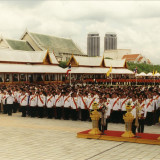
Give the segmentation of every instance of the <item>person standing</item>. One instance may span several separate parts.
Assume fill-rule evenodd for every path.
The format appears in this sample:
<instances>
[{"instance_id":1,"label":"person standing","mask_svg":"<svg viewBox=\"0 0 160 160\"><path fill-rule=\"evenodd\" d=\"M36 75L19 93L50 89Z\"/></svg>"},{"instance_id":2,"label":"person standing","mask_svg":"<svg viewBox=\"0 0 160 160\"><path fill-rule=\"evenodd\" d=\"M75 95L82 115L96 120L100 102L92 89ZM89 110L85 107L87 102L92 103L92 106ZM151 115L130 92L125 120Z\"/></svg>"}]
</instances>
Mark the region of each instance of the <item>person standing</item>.
<instances>
[{"instance_id":1,"label":"person standing","mask_svg":"<svg viewBox=\"0 0 160 160\"><path fill-rule=\"evenodd\" d=\"M37 99L38 103L38 116L39 118L43 118L44 116L44 109L46 101L46 99L42 92L41 90L38 96L38 101Z\"/></svg>"},{"instance_id":2,"label":"person standing","mask_svg":"<svg viewBox=\"0 0 160 160\"><path fill-rule=\"evenodd\" d=\"M53 110L54 100L55 102L54 96L50 93L52 92L48 92L46 99L47 115L47 117L51 119L53 118Z\"/></svg>"},{"instance_id":3,"label":"person standing","mask_svg":"<svg viewBox=\"0 0 160 160\"><path fill-rule=\"evenodd\" d=\"M144 131L144 127L146 115L147 111L146 113L146 107L144 99L143 102L141 98L138 98L138 102L140 106L139 107L139 120L138 133L143 133Z\"/></svg>"},{"instance_id":4,"label":"person standing","mask_svg":"<svg viewBox=\"0 0 160 160\"><path fill-rule=\"evenodd\" d=\"M64 96L64 119L67 120L70 118L71 106L71 96L69 92L66 92Z\"/></svg>"},{"instance_id":5,"label":"person standing","mask_svg":"<svg viewBox=\"0 0 160 160\"><path fill-rule=\"evenodd\" d=\"M9 116L12 116L12 110L14 101L14 97L13 97L11 92L9 90L8 93L6 100L7 108L7 112Z\"/></svg>"},{"instance_id":6,"label":"person standing","mask_svg":"<svg viewBox=\"0 0 160 160\"><path fill-rule=\"evenodd\" d=\"M6 91L3 91L2 101L3 105L3 114L7 114L7 110L6 99L7 98Z\"/></svg>"},{"instance_id":7,"label":"person standing","mask_svg":"<svg viewBox=\"0 0 160 160\"><path fill-rule=\"evenodd\" d=\"M23 89L22 94L20 97L20 104L22 113L22 117L26 117L26 112L28 103L28 99L27 95L26 95L24 90Z\"/></svg>"},{"instance_id":8,"label":"person standing","mask_svg":"<svg viewBox=\"0 0 160 160\"><path fill-rule=\"evenodd\" d=\"M146 100L146 109L147 113L146 120L146 124L149 126L153 125L154 121L153 123L154 116L153 118L154 114L154 110L155 104L151 94L149 94L147 99Z\"/></svg>"},{"instance_id":9,"label":"person standing","mask_svg":"<svg viewBox=\"0 0 160 160\"><path fill-rule=\"evenodd\" d=\"M64 104L64 99L62 95L58 89L56 96L55 94L55 102L56 112L57 116L56 114L56 119L61 119L62 115L62 108Z\"/></svg>"},{"instance_id":10,"label":"person standing","mask_svg":"<svg viewBox=\"0 0 160 160\"><path fill-rule=\"evenodd\" d=\"M35 117L36 115L36 113L37 109L36 111L37 105L37 96L34 92L33 90L30 95L29 104L30 109L31 113L31 117Z\"/></svg>"},{"instance_id":11,"label":"person standing","mask_svg":"<svg viewBox=\"0 0 160 160\"><path fill-rule=\"evenodd\" d=\"M78 99L77 100L77 95L76 94L78 93L72 93L71 98L71 116L72 120L75 120L75 122L78 118L78 107L77 103Z\"/></svg>"}]
</instances>

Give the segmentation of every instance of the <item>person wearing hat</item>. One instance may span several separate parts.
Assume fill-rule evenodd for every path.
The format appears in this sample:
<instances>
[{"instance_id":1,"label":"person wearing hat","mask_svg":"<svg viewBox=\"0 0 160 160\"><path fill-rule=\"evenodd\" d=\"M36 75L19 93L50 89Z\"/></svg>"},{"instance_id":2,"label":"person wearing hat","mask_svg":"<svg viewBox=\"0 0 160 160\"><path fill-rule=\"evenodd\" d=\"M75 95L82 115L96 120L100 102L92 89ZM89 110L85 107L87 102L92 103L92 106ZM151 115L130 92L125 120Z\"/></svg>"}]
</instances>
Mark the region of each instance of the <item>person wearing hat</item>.
<instances>
[{"instance_id":1,"label":"person wearing hat","mask_svg":"<svg viewBox=\"0 0 160 160\"><path fill-rule=\"evenodd\" d=\"M6 98L7 112L9 116L12 116L12 110L14 101L14 97L12 95L11 91L8 91L8 95L6 95L7 97Z\"/></svg>"}]
</instances>

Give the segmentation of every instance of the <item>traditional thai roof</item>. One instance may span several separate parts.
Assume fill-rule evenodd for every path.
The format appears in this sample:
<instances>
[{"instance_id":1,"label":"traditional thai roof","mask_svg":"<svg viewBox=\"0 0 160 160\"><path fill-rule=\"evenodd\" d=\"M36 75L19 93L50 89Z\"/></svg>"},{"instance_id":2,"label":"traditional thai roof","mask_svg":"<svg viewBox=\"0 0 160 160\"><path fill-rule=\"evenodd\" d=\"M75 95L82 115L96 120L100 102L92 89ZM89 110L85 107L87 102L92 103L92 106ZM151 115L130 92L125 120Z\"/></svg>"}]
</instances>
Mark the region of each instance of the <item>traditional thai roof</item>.
<instances>
[{"instance_id":1,"label":"traditional thai roof","mask_svg":"<svg viewBox=\"0 0 160 160\"><path fill-rule=\"evenodd\" d=\"M9 47L13 49L14 50L19 50L30 51L34 51L34 50L28 42L24 40L20 40L10 39L6 39L4 40L8 43Z\"/></svg>"},{"instance_id":2,"label":"traditional thai roof","mask_svg":"<svg viewBox=\"0 0 160 160\"><path fill-rule=\"evenodd\" d=\"M73 56L73 54L68 62L69 65L71 62L71 66L81 66L94 67L98 67L102 66L103 58L104 57L91 57L77 56Z\"/></svg>"},{"instance_id":3,"label":"traditional thai roof","mask_svg":"<svg viewBox=\"0 0 160 160\"><path fill-rule=\"evenodd\" d=\"M113 67L118 68L127 68L126 60L124 59L118 59L114 60L108 59L104 59L104 63L106 67L111 67L111 65L113 69Z\"/></svg>"},{"instance_id":4,"label":"traditional thai roof","mask_svg":"<svg viewBox=\"0 0 160 160\"><path fill-rule=\"evenodd\" d=\"M125 55L121 58L124 59L126 59L126 61L136 61L136 59L141 55L139 54L127 54L129 55Z\"/></svg>"},{"instance_id":5,"label":"traditional thai roof","mask_svg":"<svg viewBox=\"0 0 160 160\"><path fill-rule=\"evenodd\" d=\"M1 49L0 52L0 62L9 63L7 62L14 63L33 63L31 64L36 63L34 64L38 63L45 64L48 62L48 63L58 65L58 63L56 59L54 54L53 53L49 53L47 50L43 51L25 51L15 50L11 50Z\"/></svg>"},{"instance_id":6,"label":"traditional thai roof","mask_svg":"<svg viewBox=\"0 0 160 160\"><path fill-rule=\"evenodd\" d=\"M74 54L79 55L83 55L83 53L78 46L74 43L72 39L62 38L54 36L41 34L37 33L33 33L33 32L26 31L23 35L21 39L23 39L26 34L28 34L41 50L44 50L49 49L50 52L53 52L54 50L54 53L56 56L60 54L61 53Z\"/></svg>"},{"instance_id":7,"label":"traditional thai roof","mask_svg":"<svg viewBox=\"0 0 160 160\"><path fill-rule=\"evenodd\" d=\"M36 64L38 65L27 64L29 65L25 64L14 64L4 63L0 63L0 73L66 73L66 70L58 66L52 65L43 65L41 64L42 65Z\"/></svg>"}]
</instances>

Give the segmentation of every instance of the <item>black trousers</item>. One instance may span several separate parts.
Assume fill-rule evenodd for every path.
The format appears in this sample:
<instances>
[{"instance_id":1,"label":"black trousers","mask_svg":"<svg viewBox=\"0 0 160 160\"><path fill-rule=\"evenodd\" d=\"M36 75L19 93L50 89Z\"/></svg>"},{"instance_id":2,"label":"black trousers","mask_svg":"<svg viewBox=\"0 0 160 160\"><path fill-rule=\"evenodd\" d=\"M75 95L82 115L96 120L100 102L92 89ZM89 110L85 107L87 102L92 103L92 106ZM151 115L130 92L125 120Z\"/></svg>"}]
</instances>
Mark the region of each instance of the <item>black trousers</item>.
<instances>
[{"instance_id":1,"label":"black trousers","mask_svg":"<svg viewBox=\"0 0 160 160\"><path fill-rule=\"evenodd\" d=\"M61 119L62 115L62 108L60 107L56 107L56 119Z\"/></svg>"},{"instance_id":2,"label":"black trousers","mask_svg":"<svg viewBox=\"0 0 160 160\"><path fill-rule=\"evenodd\" d=\"M7 111L8 115L12 115L12 112L13 104L7 104Z\"/></svg>"},{"instance_id":3,"label":"black trousers","mask_svg":"<svg viewBox=\"0 0 160 160\"><path fill-rule=\"evenodd\" d=\"M21 106L22 116L22 117L26 117L26 106Z\"/></svg>"},{"instance_id":4,"label":"black trousers","mask_svg":"<svg viewBox=\"0 0 160 160\"><path fill-rule=\"evenodd\" d=\"M135 118L132 123L132 133L135 134L136 134L136 129L135 122Z\"/></svg>"},{"instance_id":5,"label":"black trousers","mask_svg":"<svg viewBox=\"0 0 160 160\"><path fill-rule=\"evenodd\" d=\"M63 109L64 113L64 117L62 117L66 120L69 120L71 112L71 109L69 108L65 108Z\"/></svg>"},{"instance_id":6,"label":"black trousers","mask_svg":"<svg viewBox=\"0 0 160 160\"><path fill-rule=\"evenodd\" d=\"M143 119L139 119L139 122L138 133L143 133L144 132L144 128L145 120Z\"/></svg>"},{"instance_id":7,"label":"black trousers","mask_svg":"<svg viewBox=\"0 0 160 160\"><path fill-rule=\"evenodd\" d=\"M13 104L13 113L16 113L18 108L18 104L19 103L15 102Z\"/></svg>"},{"instance_id":8,"label":"black trousers","mask_svg":"<svg viewBox=\"0 0 160 160\"><path fill-rule=\"evenodd\" d=\"M125 124L124 123L124 121L123 117L126 113L126 111L121 111L121 123Z\"/></svg>"},{"instance_id":9,"label":"black trousers","mask_svg":"<svg viewBox=\"0 0 160 160\"><path fill-rule=\"evenodd\" d=\"M36 106L30 106L30 113L31 117L36 117Z\"/></svg>"},{"instance_id":10,"label":"black trousers","mask_svg":"<svg viewBox=\"0 0 160 160\"><path fill-rule=\"evenodd\" d=\"M38 107L38 116L39 118L43 118L44 116L44 108L42 107Z\"/></svg>"},{"instance_id":11,"label":"black trousers","mask_svg":"<svg viewBox=\"0 0 160 160\"><path fill-rule=\"evenodd\" d=\"M160 122L159 121L160 113L160 109L159 107L156 111L156 123Z\"/></svg>"},{"instance_id":12,"label":"black trousers","mask_svg":"<svg viewBox=\"0 0 160 160\"><path fill-rule=\"evenodd\" d=\"M47 117L49 118L53 118L53 108L47 108Z\"/></svg>"},{"instance_id":13,"label":"black trousers","mask_svg":"<svg viewBox=\"0 0 160 160\"><path fill-rule=\"evenodd\" d=\"M7 106L6 104L3 104L3 114L7 114L7 109L8 111Z\"/></svg>"},{"instance_id":14,"label":"black trousers","mask_svg":"<svg viewBox=\"0 0 160 160\"><path fill-rule=\"evenodd\" d=\"M104 125L101 124L101 118L100 118L98 123L99 127L99 130L102 131L103 131L108 129L108 125L109 119L106 119L106 124Z\"/></svg>"},{"instance_id":15,"label":"black trousers","mask_svg":"<svg viewBox=\"0 0 160 160\"><path fill-rule=\"evenodd\" d=\"M153 118L153 112L147 112L146 120L145 121L146 125L150 126L153 125L153 120L154 116Z\"/></svg>"},{"instance_id":16,"label":"black trousers","mask_svg":"<svg viewBox=\"0 0 160 160\"><path fill-rule=\"evenodd\" d=\"M118 111L114 111L114 109L111 114L111 122L116 123L120 123L120 113L122 112Z\"/></svg>"},{"instance_id":17,"label":"black trousers","mask_svg":"<svg viewBox=\"0 0 160 160\"><path fill-rule=\"evenodd\" d=\"M81 121L86 121L89 117L89 113L87 109L81 109Z\"/></svg>"},{"instance_id":18,"label":"black trousers","mask_svg":"<svg viewBox=\"0 0 160 160\"><path fill-rule=\"evenodd\" d=\"M77 120L78 118L78 111L75 109L71 109L71 119L73 120Z\"/></svg>"}]
</instances>

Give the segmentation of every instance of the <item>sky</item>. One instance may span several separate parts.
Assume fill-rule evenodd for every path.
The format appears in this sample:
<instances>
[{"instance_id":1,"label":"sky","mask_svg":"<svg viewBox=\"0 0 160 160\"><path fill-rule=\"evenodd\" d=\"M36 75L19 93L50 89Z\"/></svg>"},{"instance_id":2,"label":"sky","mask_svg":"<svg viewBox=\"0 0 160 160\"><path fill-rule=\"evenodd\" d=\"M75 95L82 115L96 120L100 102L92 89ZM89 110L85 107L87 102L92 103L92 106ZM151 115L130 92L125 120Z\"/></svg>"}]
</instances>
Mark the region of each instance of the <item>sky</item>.
<instances>
[{"instance_id":1,"label":"sky","mask_svg":"<svg viewBox=\"0 0 160 160\"><path fill-rule=\"evenodd\" d=\"M87 54L87 34L90 32L98 32L100 35L101 55L103 54L104 48L104 36L106 32L116 32L118 39L118 49L132 49L132 53L140 53L146 57L150 59L153 64L160 64L160 1L90 1L92 0L84 1L77 0L73 1L59 1L49 0L51 1L43 0L30 0L26 1L20 0L16 1L12 0L8 1L4 0L0 0L0 35L6 38L19 39L25 31L27 29L32 32L34 32L56 36L68 38L72 38L77 45Z\"/></svg>"}]
</instances>

